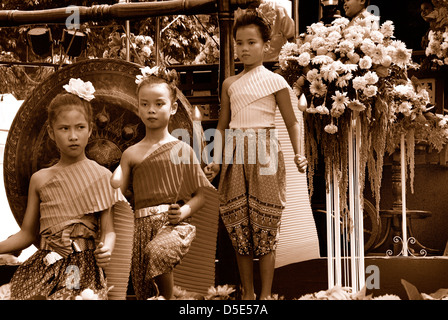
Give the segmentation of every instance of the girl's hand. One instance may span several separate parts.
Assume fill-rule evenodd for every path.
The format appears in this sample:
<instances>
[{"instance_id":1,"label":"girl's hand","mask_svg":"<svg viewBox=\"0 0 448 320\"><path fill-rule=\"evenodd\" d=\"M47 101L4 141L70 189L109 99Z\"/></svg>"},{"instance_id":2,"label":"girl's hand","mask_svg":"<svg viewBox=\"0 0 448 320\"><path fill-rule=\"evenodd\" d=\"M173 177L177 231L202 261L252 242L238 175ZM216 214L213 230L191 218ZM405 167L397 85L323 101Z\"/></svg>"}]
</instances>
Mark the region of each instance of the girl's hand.
<instances>
[{"instance_id":1,"label":"girl's hand","mask_svg":"<svg viewBox=\"0 0 448 320\"><path fill-rule=\"evenodd\" d=\"M305 157L298 154L296 154L294 159L295 165L296 163L299 172L302 173L306 172L307 164L308 163L306 158Z\"/></svg>"},{"instance_id":2,"label":"girl's hand","mask_svg":"<svg viewBox=\"0 0 448 320\"><path fill-rule=\"evenodd\" d=\"M98 266L102 268L107 267L109 264L111 259L112 251L110 247L104 246L103 242L100 242L95 251L94 252Z\"/></svg>"},{"instance_id":3,"label":"girl's hand","mask_svg":"<svg viewBox=\"0 0 448 320\"><path fill-rule=\"evenodd\" d=\"M217 176L220 170L220 165L215 163L216 162L212 162L209 164L203 169L205 174L207 178L210 182Z\"/></svg>"},{"instance_id":4,"label":"girl's hand","mask_svg":"<svg viewBox=\"0 0 448 320\"><path fill-rule=\"evenodd\" d=\"M168 211L168 219L169 223L175 225L181 222L182 220L180 206L179 204L172 204L171 203L170 208Z\"/></svg>"}]
</instances>

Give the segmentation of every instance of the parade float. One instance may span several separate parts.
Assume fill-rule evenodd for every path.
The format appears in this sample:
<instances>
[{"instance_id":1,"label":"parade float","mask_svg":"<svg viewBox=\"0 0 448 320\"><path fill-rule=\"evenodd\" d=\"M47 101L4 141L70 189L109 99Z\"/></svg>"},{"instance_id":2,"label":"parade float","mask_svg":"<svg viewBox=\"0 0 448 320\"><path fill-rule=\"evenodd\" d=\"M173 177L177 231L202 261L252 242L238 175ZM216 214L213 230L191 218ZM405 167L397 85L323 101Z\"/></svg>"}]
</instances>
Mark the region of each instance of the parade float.
<instances>
[{"instance_id":1,"label":"parade float","mask_svg":"<svg viewBox=\"0 0 448 320\"><path fill-rule=\"evenodd\" d=\"M423 143L440 153L445 151L447 118L431 111L435 104L418 78L408 75L418 66L412 61L412 50L394 36L394 24L391 20L381 23L374 18L356 26L348 26L348 19L338 18L330 24L310 23L302 35L298 31L300 9L315 8L293 0L292 7L296 25L296 40L283 46L278 63L267 63L269 67L284 75L296 92L305 121L305 151L309 162L308 181L311 199L316 193L325 194L325 206L315 210L315 218L325 214L325 232L318 235L326 248L319 258L284 265L276 269L273 292L278 292L277 299L352 299L411 297L406 295L409 285L400 280L408 280L426 293L425 298L440 298L445 295L428 295L440 288L448 287L448 280L443 271L447 261L442 258L428 256L426 251L415 252L409 245L414 237L407 237L410 210L407 210L406 185L414 186L416 145ZM56 71L37 86L25 101L11 127L5 151L4 167L5 185L10 207L19 226L23 218L28 180L32 173L51 162L54 156L43 128L45 121L40 110L68 78L84 75L99 87L101 100L95 107L97 130L88 148L89 156L113 170L123 150L141 137L135 111L134 78L142 64L157 65L159 57L148 62L148 50L159 41L129 34L127 27L125 33L112 33L105 59L93 59L67 64L61 59L57 65ZM173 124L173 128L187 128L193 137L216 123L219 106L219 89L223 79L235 73L239 66L234 60L231 31L234 10L257 1L172 0L161 2L122 3L78 8L82 22L115 19L128 24L129 19L141 19L171 15L217 14L219 27L219 44L219 64L207 65L173 66L184 76L179 93L181 109ZM213 279L215 288L194 288L194 277L187 271L176 292L178 299L233 299L239 281L228 265L236 267L225 239L218 233L218 220L209 221L213 231L210 239L218 244L216 264L208 267L208 279ZM31 11L0 10L0 27L8 27L49 23L65 23L72 11L60 8ZM394 250L371 256L365 256L366 242L371 247L381 242L381 213L390 215L394 221ZM391 212L380 207L381 193L384 188L383 170L387 153L397 155L392 190L396 196ZM319 161L323 161L323 188L313 183L319 170ZM373 204L364 197L365 182L369 182L373 195ZM14 270L13 266L1 274L7 279ZM66 54L74 43L69 41L65 50ZM201 295L190 294L201 290Z\"/></svg>"}]
</instances>

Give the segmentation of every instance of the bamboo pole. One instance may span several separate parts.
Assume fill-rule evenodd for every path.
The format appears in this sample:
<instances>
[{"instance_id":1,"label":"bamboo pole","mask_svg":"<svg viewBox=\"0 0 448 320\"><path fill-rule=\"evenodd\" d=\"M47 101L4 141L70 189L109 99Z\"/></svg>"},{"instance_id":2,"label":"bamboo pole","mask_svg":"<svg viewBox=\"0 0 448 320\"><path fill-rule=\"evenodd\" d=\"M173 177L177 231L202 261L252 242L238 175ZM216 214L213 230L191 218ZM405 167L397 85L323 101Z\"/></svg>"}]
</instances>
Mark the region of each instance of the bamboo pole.
<instances>
[{"instance_id":1,"label":"bamboo pole","mask_svg":"<svg viewBox=\"0 0 448 320\"><path fill-rule=\"evenodd\" d=\"M233 38L232 34L233 28L233 12L230 5L230 0L218 0L218 19L219 23L220 45L219 73L219 96L220 94L223 81L228 77L235 74L234 54L233 45Z\"/></svg>"},{"instance_id":2,"label":"bamboo pole","mask_svg":"<svg viewBox=\"0 0 448 320\"><path fill-rule=\"evenodd\" d=\"M114 19L116 20L139 19L154 16L163 16L177 14L181 13L186 15L199 14L207 14L217 12L216 0L170 0L172 1L146 2L118 3L111 5L94 5L90 7L78 6L77 7L79 13L80 23L88 21L101 21ZM0 27L7 27L40 23L65 23L67 19L72 15L72 5L68 11L68 7L40 10L27 11L15 10L0 10ZM254 1L242 0L232 0L233 6L243 6Z\"/></svg>"},{"instance_id":3,"label":"bamboo pole","mask_svg":"<svg viewBox=\"0 0 448 320\"><path fill-rule=\"evenodd\" d=\"M163 16L179 14L187 15L216 13L218 11L217 2L220 0L171 0L169 1L145 2L118 3L111 5L94 5L90 7L80 6L74 6L50 9L29 11L19 10L0 10L0 27L10 27L30 24L49 23L65 23L69 17L73 14L73 7L76 7L79 13L80 23L91 21L123 20L134 19L143 19L149 17ZM247 7L250 3L259 3L259 0L226 0L232 9Z\"/></svg>"}]
</instances>

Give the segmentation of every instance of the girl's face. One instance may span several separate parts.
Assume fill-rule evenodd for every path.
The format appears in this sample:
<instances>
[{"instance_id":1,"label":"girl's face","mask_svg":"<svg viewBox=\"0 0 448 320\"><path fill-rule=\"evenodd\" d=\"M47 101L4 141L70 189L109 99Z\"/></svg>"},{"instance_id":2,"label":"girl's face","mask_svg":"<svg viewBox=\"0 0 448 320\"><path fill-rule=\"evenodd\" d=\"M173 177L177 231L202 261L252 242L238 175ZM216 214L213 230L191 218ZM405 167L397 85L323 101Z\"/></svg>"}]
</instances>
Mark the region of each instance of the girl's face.
<instances>
[{"instance_id":1,"label":"girl's face","mask_svg":"<svg viewBox=\"0 0 448 320\"><path fill-rule=\"evenodd\" d=\"M355 17L358 13L364 9L365 5L365 0L345 0L344 4L344 8L346 16L350 18L351 18Z\"/></svg>"},{"instance_id":2,"label":"girl's face","mask_svg":"<svg viewBox=\"0 0 448 320\"><path fill-rule=\"evenodd\" d=\"M48 133L51 139L54 140L61 153L61 159L64 158L73 161L81 160L85 158L85 147L86 147L92 130L84 112L82 112L81 108L77 106L68 106L59 112L53 124L48 127Z\"/></svg>"},{"instance_id":3,"label":"girl's face","mask_svg":"<svg viewBox=\"0 0 448 320\"><path fill-rule=\"evenodd\" d=\"M148 129L168 128L169 118L177 112L177 102L172 103L170 90L167 84L163 83L156 83L154 84L145 85L140 88L138 98L139 103L138 106L138 112L142 121Z\"/></svg>"},{"instance_id":4,"label":"girl's face","mask_svg":"<svg viewBox=\"0 0 448 320\"><path fill-rule=\"evenodd\" d=\"M267 49L268 44L263 41L261 33L256 25L247 25L249 26L240 27L236 32L235 40L236 46L236 51L238 58L242 61L245 66L256 65L263 63L263 57L265 49Z\"/></svg>"}]
</instances>

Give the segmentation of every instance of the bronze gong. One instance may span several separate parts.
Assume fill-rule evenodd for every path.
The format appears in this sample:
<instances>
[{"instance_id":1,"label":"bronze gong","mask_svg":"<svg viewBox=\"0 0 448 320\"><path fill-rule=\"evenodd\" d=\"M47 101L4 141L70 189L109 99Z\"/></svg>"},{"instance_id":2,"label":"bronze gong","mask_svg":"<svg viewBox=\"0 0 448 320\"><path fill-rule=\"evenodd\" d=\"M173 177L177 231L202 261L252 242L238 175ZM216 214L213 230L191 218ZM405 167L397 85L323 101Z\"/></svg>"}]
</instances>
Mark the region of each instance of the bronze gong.
<instances>
[{"instance_id":1,"label":"bronze gong","mask_svg":"<svg viewBox=\"0 0 448 320\"><path fill-rule=\"evenodd\" d=\"M19 109L13 121L6 141L4 159L4 181L7 196L13 215L20 226L22 223L26 209L28 188L31 175L39 169L53 165L60 158L54 142L48 137L46 128L47 124L47 107L52 99L58 94L65 91L62 86L67 84L71 78L79 78L85 81L91 81L95 89L95 98L91 101L95 123L92 134L86 149L87 156L113 171L118 165L123 151L143 138L145 133L145 129L137 114L137 105L135 76L140 73L140 65L121 60L107 59L96 59L79 62L62 68L50 76L35 88ZM172 118L170 125L170 132L177 128L183 128L188 130L192 147L193 130L202 138L202 127L192 120L192 108L185 96L178 89L178 111Z\"/></svg>"}]
</instances>

